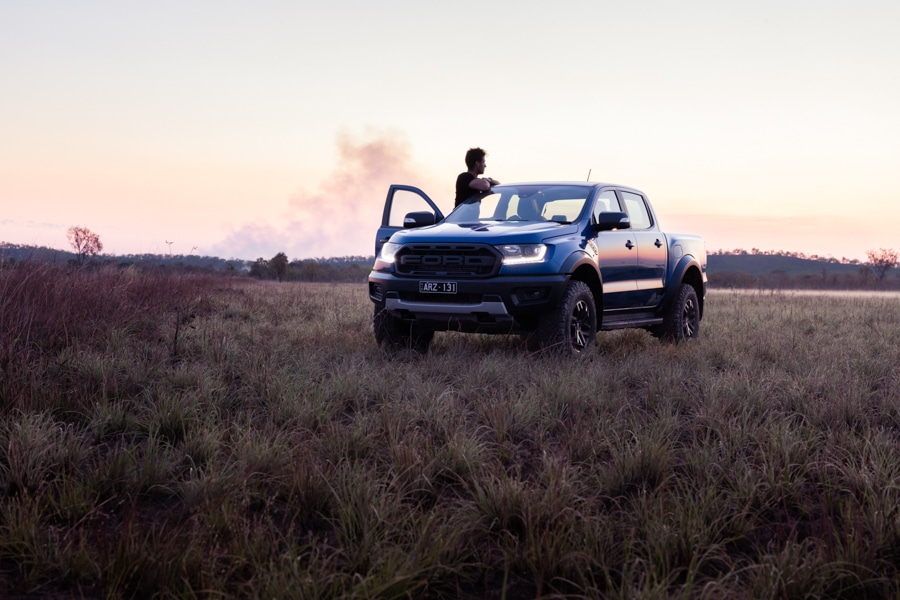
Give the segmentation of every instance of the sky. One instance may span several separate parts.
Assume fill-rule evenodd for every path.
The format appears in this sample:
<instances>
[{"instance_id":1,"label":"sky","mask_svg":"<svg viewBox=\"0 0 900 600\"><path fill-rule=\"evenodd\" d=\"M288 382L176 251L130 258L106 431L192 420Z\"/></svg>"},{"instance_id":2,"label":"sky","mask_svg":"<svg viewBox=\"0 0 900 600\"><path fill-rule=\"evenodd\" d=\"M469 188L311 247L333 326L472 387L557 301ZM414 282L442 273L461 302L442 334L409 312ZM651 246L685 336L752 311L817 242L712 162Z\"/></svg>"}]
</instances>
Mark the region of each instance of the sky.
<instances>
[{"instance_id":1,"label":"sky","mask_svg":"<svg viewBox=\"0 0 900 600\"><path fill-rule=\"evenodd\" d=\"M490 1L425 2L421 0L239 1L0 0L0 242L68 249L67 227L84 226L99 234L106 254L195 254L252 260L285 252L290 259L371 255L387 189L392 182L417 185L448 211L466 150L476 145L488 151L486 174L504 182L589 179L637 187L649 196L663 230L703 234L709 251L753 248L865 260L867 249L900 248L900 7L896 0L620 1Z\"/></svg>"}]
</instances>

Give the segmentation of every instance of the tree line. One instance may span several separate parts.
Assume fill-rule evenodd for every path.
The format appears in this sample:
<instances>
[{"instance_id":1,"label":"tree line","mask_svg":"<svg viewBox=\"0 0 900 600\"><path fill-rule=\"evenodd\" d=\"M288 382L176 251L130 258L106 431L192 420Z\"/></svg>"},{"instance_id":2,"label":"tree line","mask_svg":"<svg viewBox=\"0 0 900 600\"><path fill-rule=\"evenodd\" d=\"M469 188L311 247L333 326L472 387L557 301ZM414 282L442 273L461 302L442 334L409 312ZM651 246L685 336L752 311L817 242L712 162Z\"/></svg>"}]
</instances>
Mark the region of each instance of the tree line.
<instances>
[{"instance_id":1,"label":"tree line","mask_svg":"<svg viewBox=\"0 0 900 600\"><path fill-rule=\"evenodd\" d=\"M332 282L365 282L374 261L374 257L353 256L349 257L301 259L290 261L284 252L280 252L268 260L262 257L258 258L250 267L248 275L261 279L284 281Z\"/></svg>"}]
</instances>

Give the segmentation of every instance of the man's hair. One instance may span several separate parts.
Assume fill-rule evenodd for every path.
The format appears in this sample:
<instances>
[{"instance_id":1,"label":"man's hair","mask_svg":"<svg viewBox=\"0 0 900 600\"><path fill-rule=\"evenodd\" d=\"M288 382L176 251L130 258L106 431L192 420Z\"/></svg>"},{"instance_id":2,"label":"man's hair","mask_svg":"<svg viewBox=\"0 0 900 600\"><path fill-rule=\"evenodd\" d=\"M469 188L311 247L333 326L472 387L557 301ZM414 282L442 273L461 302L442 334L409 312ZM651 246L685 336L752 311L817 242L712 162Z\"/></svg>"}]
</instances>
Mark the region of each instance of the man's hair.
<instances>
[{"instance_id":1,"label":"man's hair","mask_svg":"<svg viewBox=\"0 0 900 600\"><path fill-rule=\"evenodd\" d=\"M475 147L468 150L465 156L465 162L467 167L471 168L478 162L484 159L487 153L483 149Z\"/></svg>"}]
</instances>

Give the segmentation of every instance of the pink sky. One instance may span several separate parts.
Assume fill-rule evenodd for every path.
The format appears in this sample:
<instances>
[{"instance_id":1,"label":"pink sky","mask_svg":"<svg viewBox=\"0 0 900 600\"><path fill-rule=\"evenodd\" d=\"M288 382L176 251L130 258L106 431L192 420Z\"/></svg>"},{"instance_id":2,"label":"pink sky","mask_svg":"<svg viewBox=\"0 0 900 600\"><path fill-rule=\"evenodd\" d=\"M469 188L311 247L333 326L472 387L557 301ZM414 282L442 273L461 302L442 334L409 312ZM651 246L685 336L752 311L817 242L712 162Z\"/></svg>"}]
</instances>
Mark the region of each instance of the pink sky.
<instances>
[{"instance_id":1,"label":"pink sky","mask_svg":"<svg viewBox=\"0 0 900 600\"><path fill-rule=\"evenodd\" d=\"M195 253L250 259L283 251L291 257L370 255L383 199L389 183L417 184L447 208L466 148L480 145L489 151L487 174L504 181L593 179L631 185L648 193L665 229L704 234L709 249L757 248L861 259L870 248L900 248L900 77L895 62L900 53L900 2L761 2L739 5L700 0L684 3L588 3L474 2L442 7L401 0L378 4L340 1L319 6L314 14L297 4L254 6L230 0L141 4L88 0L81 2L6 3L0 10L0 133L0 241L66 248L65 229L76 224L99 232L109 253ZM460 35L472 10L486 26L475 42Z\"/></svg>"}]
</instances>

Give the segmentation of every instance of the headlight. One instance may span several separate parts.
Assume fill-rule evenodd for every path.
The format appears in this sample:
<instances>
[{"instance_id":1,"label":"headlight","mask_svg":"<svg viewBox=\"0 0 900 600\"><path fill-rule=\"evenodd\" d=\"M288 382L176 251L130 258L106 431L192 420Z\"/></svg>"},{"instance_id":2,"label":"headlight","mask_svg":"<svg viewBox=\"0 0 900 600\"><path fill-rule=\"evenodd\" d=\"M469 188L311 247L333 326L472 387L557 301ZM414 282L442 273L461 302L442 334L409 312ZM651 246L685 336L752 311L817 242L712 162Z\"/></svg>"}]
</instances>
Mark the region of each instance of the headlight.
<instances>
[{"instance_id":1,"label":"headlight","mask_svg":"<svg viewBox=\"0 0 900 600\"><path fill-rule=\"evenodd\" d=\"M396 253L399 251L402 246L399 244L387 242L382 246L379 258L387 262L392 263L394 262Z\"/></svg>"},{"instance_id":2,"label":"headlight","mask_svg":"<svg viewBox=\"0 0 900 600\"><path fill-rule=\"evenodd\" d=\"M533 263L542 262L546 256L547 248L546 244L513 244L509 245L494 246L503 256L503 264L510 265L514 264Z\"/></svg>"}]
</instances>

